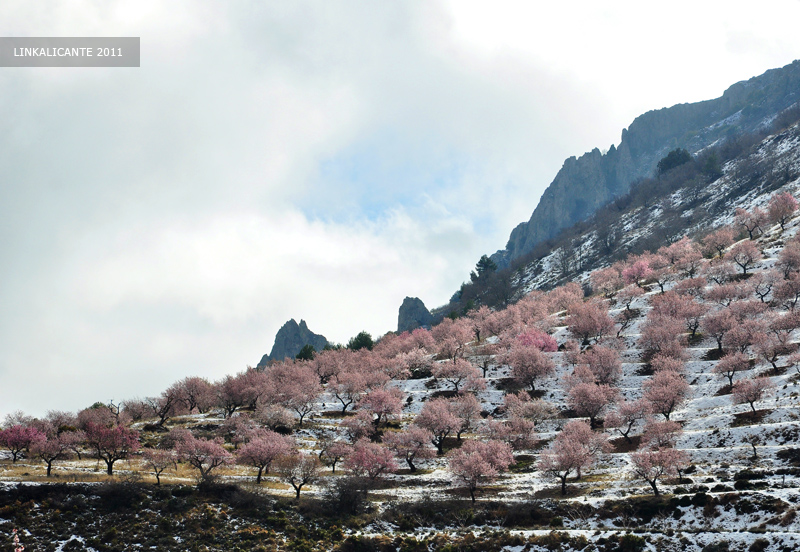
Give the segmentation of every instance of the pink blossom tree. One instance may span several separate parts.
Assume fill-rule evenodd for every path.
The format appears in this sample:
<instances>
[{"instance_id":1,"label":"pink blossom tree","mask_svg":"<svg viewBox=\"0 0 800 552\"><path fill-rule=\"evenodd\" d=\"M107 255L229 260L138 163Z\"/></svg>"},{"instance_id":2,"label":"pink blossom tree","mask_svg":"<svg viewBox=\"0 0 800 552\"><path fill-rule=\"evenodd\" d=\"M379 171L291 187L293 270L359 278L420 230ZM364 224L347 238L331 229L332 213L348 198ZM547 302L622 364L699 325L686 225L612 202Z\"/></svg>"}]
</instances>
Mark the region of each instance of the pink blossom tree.
<instances>
[{"instance_id":1,"label":"pink blossom tree","mask_svg":"<svg viewBox=\"0 0 800 552\"><path fill-rule=\"evenodd\" d=\"M754 378L749 378L738 381L733 385L733 400L734 404L749 404L753 413L757 412L756 411L754 404L762 399L776 387L768 377L758 377Z\"/></svg>"},{"instance_id":2,"label":"pink blossom tree","mask_svg":"<svg viewBox=\"0 0 800 552\"><path fill-rule=\"evenodd\" d=\"M727 248L731 246L734 242L735 237L733 229L727 226L725 226L705 236L702 241L705 251L710 255L716 255L720 258L722 258Z\"/></svg>"},{"instance_id":3,"label":"pink blossom tree","mask_svg":"<svg viewBox=\"0 0 800 552\"><path fill-rule=\"evenodd\" d=\"M641 287L641 282L651 276L653 271L646 260L637 260L625 268L622 272L622 276L626 284L634 284Z\"/></svg>"},{"instance_id":4,"label":"pink blossom tree","mask_svg":"<svg viewBox=\"0 0 800 552\"><path fill-rule=\"evenodd\" d=\"M389 419L398 416L402 410L404 395L399 389L395 387L389 388L380 388L374 389L361 398L359 402L359 407L364 409L376 417L374 421L376 429L380 429Z\"/></svg>"},{"instance_id":5,"label":"pink blossom tree","mask_svg":"<svg viewBox=\"0 0 800 552\"><path fill-rule=\"evenodd\" d=\"M262 398L267 404L278 404L296 413L299 418L298 426L302 427L305 416L314 410L317 399L322 392L322 388L317 375L307 363L299 362L285 362L271 366L268 375L268 391Z\"/></svg>"},{"instance_id":6,"label":"pink blossom tree","mask_svg":"<svg viewBox=\"0 0 800 552\"><path fill-rule=\"evenodd\" d=\"M89 422L85 429L87 445L94 450L98 457L104 460L107 466L107 474L112 476L114 463L118 460L127 458L129 454L135 453L139 448L139 435L138 431L118 425L110 427Z\"/></svg>"},{"instance_id":7,"label":"pink blossom tree","mask_svg":"<svg viewBox=\"0 0 800 552\"><path fill-rule=\"evenodd\" d=\"M645 426L641 440L642 446L646 446L656 450L660 448L675 447L678 439L683 432L681 425L676 422L668 420L662 421L658 421L650 419Z\"/></svg>"},{"instance_id":8,"label":"pink blossom tree","mask_svg":"<svg viewBox=\"0 0 800 552\"><path fill-rule=\"evenodd\" d=\"M794 312L800 298L800 273L796 272L791 272L787 278L777 283L773 292L774 300Z\"/></svg>"},{"instance_id":9,"label":"pink blossom tree","mask_svg":"<svg viewBox=\"0 0 800 552\"><path fill-rule=\"evenodd\" d=\"M479 485L492 480L501 472L506 470L514 461L511 448L508 444L497 441L484 442L471 440L466 442L463 446L450 452L448 456L449 469L460 483L468 489L472 502L475 503L475 493Z\"/></svg>"},{"instance_id":10,"label":"pink blossom tree","mask_svg":"<svg viewBox=\"0 0 800 552\"><path fill-rule=\"evenodd\" d=\"M0 444L12 453L12 463L15 463L23 451L27 451L34 442L44 436L42 432L35 428L16 424L4 430L0 431Z\"/></svg>"},{"instance_id":11,"label":"pink blossom tree","mask_svg":"<svg viewBox=\"0 0 800 552\"><path fill-rule=\"evenodd\" d=\"M683 357L686 340L683 334L685 327L678 318L650 313L641 329L641 334L638 342L639 346L644 352L646 358L659 354L679 358Z\"/></svg>"},{"instance_id":12,"label":"pink blossom tree","mask_svg":"<svg viewBox=\"0 0 800 552\"><path fill-rule=\"evenodd\" d=\"M213 470L221 466L231 464L234 460L234 456L223 447L222 440L218 438L214 440L200 439L194 437L189 431L181 435L176 444L176 452L179 460L187 463L198 471L201 480L208 480L211 476Z\"/></svg>"},{"instance_id":13,"label":"pink blossom tree","mask_svg":"<svg viewBox=\"0 0 800 552\"><path fill-rule=\"evenodd\" d=\"M456 430L456 439L461 442L461 437L463 433L474 429L477 421L481 419L481 412L482 410L480 402L473 394L465 394L450 400L449 407L451 412L460 422L459 426Z\"/></svg>"},{"instance_id":14,"label":"pink blossom tree","mask_svg":"<svg viewBox=\"0 0 800 552\"><path fill-rule=\"evenodd\" d=\"M572 336L586 344L592 339L597 343L604 335L608 335L614 329L614 322L609 315L606 307L598 302L592 301L584 303L579 303L572 306L566 321L568 329Z\"/></svg>"},{"instance_id":15,"label":"pink blossom tree","mask_svg":"<svg viewBox=\"0 0 800 552\"><path fill-rule=\"evenodd\" d=\"M635 474L651 485L655 497L660 495L657 485L657 481L662 477L666 475L678 475L678 469L687 463L688 458L685 452L671 448L662 448L655 450L642 450L631 454L632 469Z\"/></svg>"},{"instance_id":16,"label":"pink blossom tree","mask_svg":"<svg viewBox=\"0 0 800 552\"><path fill-rule=\"evenodd\" d=\"M263 430L258 436L252 439L240 449L236 453L236 462L241 465L252 466L258 470L256 479L256 483L260 485L262 474L269 473L270 465L278 458L290 454L295 447L293 440L289 437L267 430Z\"/></svg>"},{"instance_id":17,"label":"pink blossom tree","mask_svg":"<svg viewBox=\"0 0 800 552\"><path fill-rule=\"evenodd\" d=\"M590 466L595 462L598 451L595 446L596 439L588 425L578 421L569 423L558 435L548 449L540 454L537 466L544 474L561 480L561 494L566 496L566 483L568 476L574 473L579 477L581 470ZM570 424L582 424L582 427Z\"/></svg>"},{"instance_id":18,"label":"pink blossom tree","mask_svg":"<svg viewBox=\"0 0 800 552\"><path fill-rule=\"evenodd\" d=\"M550 403L541 399L532 399L527 392L521 391L517 393L511 393L504 396L504 402L505 410L509 418L514 417L520 417L528 419L536 423L556 416L558 410Z\"/></svg>"},{"instance_id":19,"label":"pink blossom tree","mask_svg":"<svg viewBox=\"0 0 800 552\"><path fill-rule=\"evenodd\" d=\"M365 410L360 410L353 415L346 418L340 423L350 441L353 442L366 438L372 438L376 433L377 429L374 423L374 419L372 414Z\"/></svg>"},{"instance_id":20,"label":"pink blossom tree","mask_svg":"<svg viewBox=\"0 0 800 552\"><path fill-rule=\"evenodd\" d=\"M505 363L511 366L511 377L519 383L535 391L535 387L537 380L544 378L553 373L555 369L555 365L549 356L543 353L536 346L526 346L519 344L514 344L509 352L505 355L503 359Z\"/></svg>"},{"instance_id":21,"label":"pink blossom tree","mask_svg":"<svg viewBox=\"0 0 800 552\"><path fill-rule=\"evenodd\" d=\"M453 387L453 391L457 393L461 391L462 384L468 389L479 390L485 388L485 382L482 377L479 369L475 367L472 363L462 358L437 363L434 367L432 371L434 377L446 381Z\"/></svg>"},{"instance_id":22,"label":"pink blossom tree","mask_svg":"<svg viewBox=\"0 0 800 552\"><path fill-rule=\"evenodd\" d=\"M383 440L384 444L400 458L406 462L409 468L412 473L416 472L417 468L414 462L436 457L436 450L431 446L434 439L433 434L429 431L418 426L411 425L404 430L397 432L390 432L385 434Z\"/></svg>"},{"instance_id":23,"label":"pink blossom tree","mask_svg":"<svg viewBox=\"0 0 800 552\"><path fill-rule=\"evenodd\" d=\"M767 209L769 220L774 223L777 222L780 226L782 232L785 228L785 224L794 214L797 210L798 206L797 200L788 192L782 192L774 195L769 201Z\"/></svg>"},{"instance_id":24,"label":"pink blossom tree","mask_svg":"<svg viewBox=\"0 0 800 552\"><path fill-rule=\"evenodd\" d=\"M612 348L604 346L596 346L584 353L584 359L592 372L597 383L610 385L615 383L622 375L622 369L620 357L618 351Z\"/></svg>"},{"instance_id":25,"label":"pink blossom tree","mask_svg":"<svg viewBox=\"0 0 800 552\"><path fill-rule=\"evenodd\" d=\"M40 459L46 464L46 476L50 477L53 462L60 459L66 458L70 450L70 442L66 439L62 439L59 434L54 432L50 434L40 433L31 443L29 448L31 455Z\"/></svg>"},{"instance_id":26,"label":"pink blossom tree","mask_svg":"<svg viewBox=\"0 0 800 552\"><path fill-rule=\"evenodd\" d=\"M319 448L318 457L323 464L331 467L331 473L335 474L336 464L343 460L350 452L352 445L346 442L329 438L319 440Z\"/></svg>"},{"instance_id":27,"label":"pink blossom tree","mask_svg":"<svg viewBox=\"0 0 800 552\"><path fill-rule=\"evenodd\" d=\"M539 442L535 432L535 426L534 422L520 416L511 414L507 420L496 420L491 417L487 418L486 433L490 439L508 443L514 451L524 450L534 448Z\"/></svg>"},{"instance_id":28,"label":"pink blossom tree","mask_svg":"<svg viewBox=\"0 0 800 552\"><path fill-rule=\"evenodd\" d=\"M568 392L567 403L579 416L588 416L591 427L595 427L598 416L610 405L615 402L618 396L618 390L605 384L600 385L593 383L581 383L572 387Z\"/></svg>"},{"instance_id":29,"label":"pink blossom tree","mask_svg":"<svg viewBox=\"0 0 800 552\"><path fill-rule=\"evenodd\" d=\"M726 334L736 326L737 322L730 309L721 309L710 313L703 318L701 326L706 334L714 338L717 344L719 353L723 351L723 341Z\"/></svg>"},{"instance_id":30,"label":"pink blossom tree","mask_svg":"<svg viewBox=\"0 0 800 552\"><path fill-rule=\"evenodd\" d=\"M437 448L439 454L443 454L443 445L446 438L460 428L462 423L452 412L449 402L444 399L438 398L427 402L426 403L415 420L414 424L431 432L433 436L432 442Z\"/></svg>"},{"instance_id":31,"label":"pink blossom tree","mask_svg":"<svg viewBox=\"0 0 800 552\"><path fill-rule=\"evenodd\" d=\"M735 224L748 232L749 239L753 241L755 234L763 232L762 226L767 222L767 215L763 210L757 207L750 212L740 208L737 208L735 214Z\"/></svg>"},{"instance_id":32,"label":"pink blossom tree","mask_svg":"<svg viewBox=\"0 0 800 552\"><path fill-rule=\"evenodd\" d=\"M385 446L362 439L355 443L344 460L344 468L357 477L364 478L374 482L376 480L386 474L395 472L399 469L391 451Z\"/></svg>"},{"instance_id":33,"label":"pink blossom tree","mask_svg":"<svg viewBox=\"0 0 800 552\"><path fill-rule=\"evenodd\" d=\"M143 453L143 459L146 466L148 466L155 476L157 481L156 484L160 486L160 477L164 471L171 467L176 468L177 458L175 451L171 449L146 449Z\"/></svg>"},{"instance_id":34,"label":"pink blossom tree","mask_svg":"<svg viewBox=\"0 0 800 552\"><path fill-rule=\"evenodd\" d=\"M741 268L743 274L747 274L749 269L753 269L762 257L762 253L756 244L753 241L747 240L736 244L725 254L725 259L732 261Z\"/></svg>"},{"instance_id":35,"label":"pink blossom tree","mask_svg":"<svg viewBox=\"0 0 800 552\"><path fill-rule=\"evenodd\" d=\"M796 272L800 270L800 244L795 238L787 243L778 255L778 259L776 266L781 272L784 278L788 278L792 272Z\"/></svg>"},{"instance_id":36,"label":"pink blossom tree","mask_svg":"<svg viewBox=\"0 0 800 552\"><path fill-rule=\"evenodd\" d=\"M591 273L590 278L592 289L595 293L601 294L608 296L624 286L624 281L621 272L614 266L596 270Z\"/></svg>"},{"instance_id":37,"label":"pink blossom tree","mask_svg":"<svg viewBox=\"0 0 800 552\"><path fill-rule=\"evenodd\" d=\"M657 373L650 379L643 384L644 393L643 398L651 404L653 411L664 415L668 421L672 412L683 404L689 397L691 393L691 388L684 378L678 373L671 371L662 371Z\"/></svg>"},{"instance_id":38,"label":"pink blossom tree","mask_svg":"<svg viewBox=\"0 0 800 552\"><path fill-rule=\"evenodd\" d=\"M613 429L619 432L629 444L633 442L630 435L635 425L639 422L646 419L652 412L652 406L647 400L640 399L635 401L623 401L617 404L617 408L609 413L604 420L604 426L608 429Z\"/></svg>"},{"instance_id":39,"label":"pink blossom tree","mask_svg":"<svg viewBox=\"0 0 800 552\"><path fill-rule=\"evenodd\" d=\"M463 353L465 344L472 340L472 329L468 320L464 319L452 320L446 317L442 322L434 327L431 332L436 344L437 352L443 357L454 360Z\"/></svg>"},{"instance_id":40,"label":"pink blossom tree","mask_svg":"<svg viewBox=\"0 0 800 552\"><path fill-rule=\"evenodd\" d=\"M296 494L295 499L299 500L301 491L304 486L312 484L319 478L320 462L317 457L296 452L278 458L275 465L275 470L281 479L292 486Z\"/></svg>"},{"instance_id":41,"label":"pink blossom tree","mask_svg":"<svg viewBox=\"0 0 800 552\"><path fill-rule=\"evenodd\" d=\"M524 346L533 346L544 352L556 352L558 349L558 345L556 341L553 337L537 328L532 327L519 334L516 339L518 343Z\"/></svg>"}]
</instances>

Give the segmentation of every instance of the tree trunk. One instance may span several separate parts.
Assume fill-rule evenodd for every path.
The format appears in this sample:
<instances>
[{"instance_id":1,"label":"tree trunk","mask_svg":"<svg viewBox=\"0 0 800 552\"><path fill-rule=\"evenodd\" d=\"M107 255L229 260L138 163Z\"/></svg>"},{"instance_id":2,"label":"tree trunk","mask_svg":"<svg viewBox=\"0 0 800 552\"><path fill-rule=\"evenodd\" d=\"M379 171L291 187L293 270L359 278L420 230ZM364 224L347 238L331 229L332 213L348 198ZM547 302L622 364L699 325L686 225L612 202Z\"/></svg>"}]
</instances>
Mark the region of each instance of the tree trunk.
<instances>
[{"instance_id":1,"label":"tree trunk","mask_svg":"<svg viewBox=\"0 0 800 552\"><path fill-rule=\"evenodd\" d=\"M259 467L257 476L256 483L259 484L261 483L261 479L262 475L263 467Z\"/></svg>"},{"instance_id":2,"label":"tree trunk","mask_svg":"<svg viewBox=\"0 0 800 552\"><path fill-rule=\"evenodd\" d=\"M563 476L559 476L561 480L561 492L562 496L566 496L566 480L567 476L566 474Z\"/></svg>"},{"instance_id":3,"label":"tree trunk","mask_svg":"<svg viewBox=\"0 0 800 552\"><path fill-rule=\"evenodd\" d=\"M107 475L112 475L113 473L113 465L115 460L105 460L105 461L107 465Z\"/></svg>"},{"instance_id":4,"label":"tree trunk","mask_svg":"<svg viewBox=\"0 0 800 552\"><path fill-rule=\"evenodd\" d=\"M47 462L47 465L46 476L49 477L51 476L51 468L52 462Z\"/></svg>"},{"instance_id":5,"label":"tree trunk","mask_svg":"<svg viewBox=\"0 0 800 552\"><path fill-rule=\"evenodd\" d=\"M417 469L413 463L413 458L406 458L410 471L411 472L413 473L417 471Z\"/></svg>"},{"instance_id":6,"label":"tree trunk","mask_svg":"<svg viewBox=\"0 0 800 552\"><path fill-rule=\"evenodd\" d=\"M650 484L656 497L660 496L659 490L658 489L656 485L656 480L651 480L653 481L649 481Z\"/></svg>"}]
</instances>

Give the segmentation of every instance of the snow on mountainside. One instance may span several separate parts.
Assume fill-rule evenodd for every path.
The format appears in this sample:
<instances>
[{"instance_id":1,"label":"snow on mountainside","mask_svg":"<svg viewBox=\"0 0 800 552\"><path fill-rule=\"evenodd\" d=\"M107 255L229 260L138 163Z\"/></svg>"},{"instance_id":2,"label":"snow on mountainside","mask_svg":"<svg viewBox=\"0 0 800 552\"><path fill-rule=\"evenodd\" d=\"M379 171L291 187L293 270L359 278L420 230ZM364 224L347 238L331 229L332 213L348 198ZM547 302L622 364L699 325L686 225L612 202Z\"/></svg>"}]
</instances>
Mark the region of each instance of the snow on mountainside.
<instances>
[{"instance_id":1,"label":"snow on mountainside","mask_svg":"<svg viewBox=\"0 0 800 552\"><path fill-rule=\"evenodd\" d=\"M774 189L764 184L780 179L786 180L779 188L795 194L800 187L800 123L764 139L754 151L745 157L732 160L722 167L723 176L705 186L699 192L690 186L680 188L662 201L623 213L618 220L602 230L620 238L615 248L622 251L629 250L639 241L652 236L668 241L684 235L691 236L731 222L736 207L748 209L765 205ZM513 284L522 288L524 294L536 289L547 289L564 280L563 258L567 257L573 266L575 253L569 246L560 246L543 258L526 266ZM598 240L599 229L595 229L579 238L581 252L584 257L602 257ZM669 236L663 234L666 219L676 213L685 219L694 213L700 214L697 221L682 227L677 234ZM583 271L569 278L582 282L587 281L589 271ZM591 269L610 263L602 261Z\"/></svg>"}]
</instances>

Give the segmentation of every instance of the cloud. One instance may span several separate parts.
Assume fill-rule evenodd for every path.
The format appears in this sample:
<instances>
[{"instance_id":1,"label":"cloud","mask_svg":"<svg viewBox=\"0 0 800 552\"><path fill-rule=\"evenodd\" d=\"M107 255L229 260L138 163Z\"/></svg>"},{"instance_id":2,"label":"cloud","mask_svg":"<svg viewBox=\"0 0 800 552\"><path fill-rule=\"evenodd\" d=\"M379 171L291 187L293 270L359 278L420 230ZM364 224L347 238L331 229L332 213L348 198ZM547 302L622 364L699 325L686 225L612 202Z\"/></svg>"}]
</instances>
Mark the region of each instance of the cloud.
<instances>
[{"instance_id":1,"label":"cloud","mask_svg":"<svg viewBox=\"0 0 800 552\"><path fill-rule=\"evenodd\" d=\"M173 381L192 373L217 378L256 362L271 346L274 333L288 318L305 318L312 330L342 342L364 328L376 335L395 328L397 309L405 295L420 296L431 307L446 302L481 255L503 247L511 229L528 215L566 157L618 141L621 128L645 109L718 95L728 84L789 61L797 45L797 32L767 39L767 21L786 31L798 4L781 5L786 17L757 16L748 27L749 10L701 11L695 16L654 13L638 3L620 7L587 3L574 6L461 2L176 2L87 0L67 3L4 3L0 32L7 36L142 36L141 69L7 69L0 71L1 163L4 179L0 197L0 413L19 408L38 415L49 408L77 408L99 400L156 394ZM674 41L678 29L692 40ZM760 45L757 54L743 52L752 44ZM670 25L651 25L657 15Z\"/></svg>"}]
</instances>

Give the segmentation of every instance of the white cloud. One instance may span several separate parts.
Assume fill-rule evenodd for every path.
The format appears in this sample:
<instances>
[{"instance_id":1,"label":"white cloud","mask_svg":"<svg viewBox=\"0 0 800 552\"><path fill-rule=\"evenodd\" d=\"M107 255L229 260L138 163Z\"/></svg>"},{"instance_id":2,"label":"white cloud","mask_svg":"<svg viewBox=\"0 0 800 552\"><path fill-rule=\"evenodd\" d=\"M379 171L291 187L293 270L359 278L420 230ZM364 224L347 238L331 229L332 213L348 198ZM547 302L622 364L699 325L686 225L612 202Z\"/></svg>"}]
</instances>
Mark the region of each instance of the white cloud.
<instances>
[{"instance_id":1,"label":"white cloud","mask_svg":"<svg viewBox=\"0 0 800 552\"><path fill-rule=\"evenodd\" d=\"M18 408L34 413L157 392L188 373L217 377L258 361L285 320L305 318L312 330L342 342L364 328L376 335L395 327L398 306L406 295L421 297L431 307L447 301L481 254L503 247L512 227L529 216L537 200L566 157L618 142L621 128L646 109L719 95L728 84L791 61L800 40L792 28L800 3L771 2L758 11L729 4L724 11L680 2L662 13L642 4L467 2L256 2L77 1L66 3L5 2L1 9L0 35L142 36L141 69L0 69L1 165L0 224L0 414Z\"/></svg>"}]
</instances>

